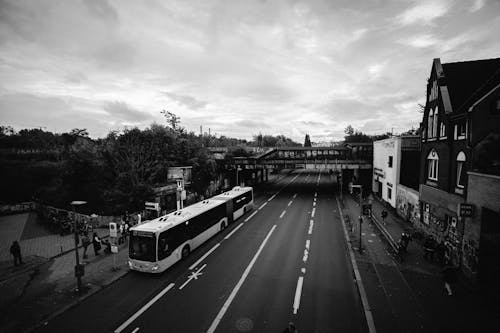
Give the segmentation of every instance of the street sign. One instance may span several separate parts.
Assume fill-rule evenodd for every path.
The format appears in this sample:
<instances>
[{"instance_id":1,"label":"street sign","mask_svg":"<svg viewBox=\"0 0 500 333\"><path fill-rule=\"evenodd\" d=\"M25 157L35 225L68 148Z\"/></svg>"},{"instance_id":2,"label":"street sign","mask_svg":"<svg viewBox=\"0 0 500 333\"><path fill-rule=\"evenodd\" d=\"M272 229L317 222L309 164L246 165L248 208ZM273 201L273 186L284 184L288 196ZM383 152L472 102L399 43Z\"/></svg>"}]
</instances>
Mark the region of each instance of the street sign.
<instances>
[{"instance_id":1,"label":"street sign","mask_svg":"<svg viewBox=\"0 0 500 333\"><path fill-rule=\"evenodd\" d=\"M466 204L462 203L461 205L460 203L459 212L461 217L472 217L474 214L474 206L471 204Z\"/></svg>"},{"instance_id":2,"label":"street sign","mask_svg":"<svg viewBox=\"0 0 500 333\"><path fill-rule=\"evenodd\" d=\"M117 232L117 224L114 222L110 222L109 225L109 233L110 237L118 237Z\"/></svg>"},{"instance_id":3,"label":"street sign","mask_svg":"<svg viewBox=\"0 0 500 333\"><path fill-rule=\"evenodd\" d=\"M368 216L372 215L371 214L372 208L372 204L363 204L362 207L363 215Z\"/></svg>"},{"instance_id":4,"label":"street sign","mask_svg":"<svg viewBox=\"0 0 500 333\"><path fill-rule=\"evenodd\" d=\"M146 202L145 205L145 209L148 210L152 210L159 211L159 203L153 202Z\"/></svg>"}]
</instances>

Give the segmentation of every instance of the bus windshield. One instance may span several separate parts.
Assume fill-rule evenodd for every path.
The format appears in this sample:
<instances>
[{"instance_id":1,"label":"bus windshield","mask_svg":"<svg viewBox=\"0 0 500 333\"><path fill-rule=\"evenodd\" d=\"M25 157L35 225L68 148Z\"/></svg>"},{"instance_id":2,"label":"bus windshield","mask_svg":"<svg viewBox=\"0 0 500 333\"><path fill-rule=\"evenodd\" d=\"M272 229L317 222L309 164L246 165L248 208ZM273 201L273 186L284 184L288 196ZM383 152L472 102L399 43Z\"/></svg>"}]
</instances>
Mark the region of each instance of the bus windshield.
<instances>
[{"instance_id":1,"label":"bus windshield","mask_svg":"<svg viewBox=\"0 0 500 333\"><path fill-rule=\"evenodd\" d=\"M133 259L152 262L156 261L156 239L154 233L150 233L133 231L130 237L129 252L129 258Z\"/></svg>"}]
</instances>

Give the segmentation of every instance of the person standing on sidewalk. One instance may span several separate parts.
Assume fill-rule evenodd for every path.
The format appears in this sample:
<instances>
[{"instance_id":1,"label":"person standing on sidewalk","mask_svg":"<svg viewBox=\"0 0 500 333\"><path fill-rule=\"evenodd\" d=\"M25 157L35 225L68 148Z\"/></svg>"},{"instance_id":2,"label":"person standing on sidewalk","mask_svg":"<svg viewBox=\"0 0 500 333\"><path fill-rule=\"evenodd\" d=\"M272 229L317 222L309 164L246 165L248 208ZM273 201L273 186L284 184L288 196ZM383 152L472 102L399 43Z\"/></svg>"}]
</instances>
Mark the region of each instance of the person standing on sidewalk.
<instances>
[{"instance_id":1,"label":"person standing on sidewalk","mask_svg":"<svg viewBox=\"0 0 500 333\"><path fill-rule=\"evenodd\" d=\"M453 266L448 263L443 270L443 274L444 286L448 294L448 296L452 296L453 294L451 286L451 284L455 283L457 278L456 274L456 270Z\"/></svg>"},{"instance_id":2,"label":"person standing on sidewalk","mask_svg":"<svg viewBox=\"0 0 500 333\"><path fill-rule=\"evenodd\" d=\"M93 237L92 241L94 250L96 256L99 255L99 251L101 248L101 241L99 237L98 237L96 233L93 233Z\"/></svg>"},{"instance_id":3,"label":"person standing on sidewalk","mask_svg":"<svg viewBox=\"0 0 500 333\"><path fill-rule=\"evenodd\" d=\"M388 212L386 210L382 210L381 215L383 222L384 225L386 225L386 219L388 215Z\"/></svg>"},{"instance_id":4,"label":"person standing on sidewalk","mask_svg":"<svg viewBox=\"0 0 500 333\"><path fill-rule=\"evenodd\" d=\"M83 259L87 259L88 258L87 253L88 246L90 245L90 240L87 232L85 232L82 237L81 240L82 240L83 252Z\"/></svg>"},{"instance_id":5,"label":"person standing on sidewalk","mask_svg":"<svg viewBox=\"0 0 500 333\"><path fill-rule=\"evenodd\" d=\"M17 240L13 242L10 248L10 253L13 255L14 259L14 265L17 266L20 264L23 264L20 245Z\"/></svg>"}]
</instances>

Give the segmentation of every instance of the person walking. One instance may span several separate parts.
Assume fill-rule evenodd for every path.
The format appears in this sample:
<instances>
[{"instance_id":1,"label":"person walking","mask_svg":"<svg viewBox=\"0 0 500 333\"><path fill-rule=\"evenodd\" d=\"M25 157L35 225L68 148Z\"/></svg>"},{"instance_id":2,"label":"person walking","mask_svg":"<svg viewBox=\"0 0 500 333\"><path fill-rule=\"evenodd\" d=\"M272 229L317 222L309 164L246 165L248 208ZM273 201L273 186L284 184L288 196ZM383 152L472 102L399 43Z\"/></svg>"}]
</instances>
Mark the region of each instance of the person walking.
<instances>
[{"instance_id":1,"label":"person walking","mask_svg":"<svg viewBox=\"0 0 500 333\"><path fill-rule=\"evenodd\" d=\"M23 264L20 245L17 240L15 242L14 240L10 248L10 253L13 255L14 259L14 265L17 266L21 264Z\"/></svg>"},{"instance_id":2,"label":"person walking","mask_svg":"<svg viewBox=\"0 0 500 333\"><path fill-rule=\"evenodd\" d=\"M448 263L443 270L443 277L445 290L447 291L449 297L453 295L453 291L452 290L451 285L456 282L457 277L456 274L456 269L452 265Z\"/></svg>"},{"instance_id":3,"label":"person walking","mask_svg":"<svg viewBox=\"0 0 500 333\"><path fill-rule=\"evenodd\" d=\"M125 223L124 228L124 241L127 241L127 239L129 231L129 224L127 223Z\"/></svg>"},{"instance_id":4,"label":"person walking","mask_svg":"<svg viewBox=\"0 0 500 333\"><path fill-rule=\"evenodd\" d=\"M94 250L96 256L99 255L99 251L101 248L101 241L99 237L98 237L96 233L95 234L94 232L92 241Z\"/></svg>"},{"instance_id":5,"label":"person walking","mask_svg":"<svg viewBox=\"0 0 500 333\"><path fill-rule=\"evenodd\" d=\"M88 258L87 253L88 246L91 244L90 239L87 232L85 232L82 237L81 240L82 240L83 252L83 259L87 259Z\"/></svg>"},{"instance_id":6,"label":"person walking","mask_svg":"<svg viewBox=\"0 0 500 333\"><path fill-rule=\"evenodd\" d=\"M298 329L297 331L295 324L293 322L289 322L287 328L282 332L285 333L298 333Z\"/></svg>"},{"instance_id":7,"label":"person walking","mask_svg":"<svg viewBox=\"0 0 500 333\"><path fill-rule=\"evenodd\" d=\"M125 234L124 236L125 229L124 225L126 224L122 221L122 222L119 227L119 233L118 244L122 244L124 242Z\"/></svg>"},{"instance_id":8,"label":"person walking","mask_svg":"<svg viewBox=\"0 0 500 333\"><path fill-rule=\"evenodd\" d=\"M384 225L386 225L386 219L388 215L388 212L386 210L382 210L381 215L383 222Z\"/></svg>"}]
</instances>

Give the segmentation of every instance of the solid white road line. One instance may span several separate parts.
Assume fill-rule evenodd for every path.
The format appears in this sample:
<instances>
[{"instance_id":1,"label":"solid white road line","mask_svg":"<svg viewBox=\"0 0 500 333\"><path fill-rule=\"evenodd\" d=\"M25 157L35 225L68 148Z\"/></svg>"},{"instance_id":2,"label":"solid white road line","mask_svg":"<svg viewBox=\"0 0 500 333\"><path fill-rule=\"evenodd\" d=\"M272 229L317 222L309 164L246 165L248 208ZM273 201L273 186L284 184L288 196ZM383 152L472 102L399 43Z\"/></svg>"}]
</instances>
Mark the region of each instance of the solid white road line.
<instances>
[{"instance_id":1,"label":"solid white road line","mask_svg":"<svg viewBox=\"0 0 500 333\"><path fill-rule=\"evenodd\" d=\"M138 332L140 328L138 327L131 332L134 333Z\"/></svg>"},{"instance_id":2,"label":"solid white road line","mask_svg":"<svg viewBox=\"0 0 500 333\"><path fill-rule=\"evenodd\" d=\"M275 229L277 225L273 225L273 226L261 244L258 250L254 256L252 260L245 270L243 274L219 312L216 317L207 331L207 333L213 333L222 319L225 313L229 307L231 303L247 277L249 273L263 249L265 245Z\"/></svg>"},{"instance_id":3,"label":"solid white road line","mask_svg":"<svg viewBox=\"0 0 500 333\"><path fill-rule=\"evenodd\" d=\"M292 204L293 200L291 200L290 202L289 200L288 207Z\"/></svg>"},{"instance_id":4,"label":"solid white road line","mask_svg":"<svg viewBox=\"0 0 500 333\"><path fill-rule=\"evenodd\" d=\"M354 253L350 245L350 238L346 228L342 210L337 196L336 199L342 226L344 234L346 240L351 262L354 272L357 286L359 291L363 308L369 331L369 333L376 333L376 330L373 317L366 293L357 264Z\"/></svg>"},{"instance_id":5,"label":"solid white road line","mask_svg":"<svg viewBox=\"0 0 500 333\"><path fill-rule=\"evenodd\" d=\"M268 202L274 199L276 195L275 193L274 195L273 195L267 200Z\"/></svg>"},{"instance_id":6,"label":"solid white road line","mask_svg":"<svg viewBox=\"0 0 500 333\"><path fill-rule=\"evenodd\" d=\"M190 270L192 270L195 268L207 257L216 249L220 246L220 243L215 244L210 250L205 253L202 257L189 267Z\"/></svg>"},{"instance_id":7,"label":"solid white road line","mask_svg":"<svg viewBox=\"0 0 500 333\"><path fill-rule=\"evenodd\" d=\"M279 219L283 218L284 214L285 216L286 210L284 210L281 214L279 218L281 218Z\"/></svg>"},{"instance_id":8,"label":"solid white road line","mask_svg":"<svg viewBox=\"0 0 500 333\"><path fill-rule=\"evenodd\" d=\"M313 208L312 210L311 217L314 217L316 208Z\"/></svg>"},{"instance_id":9,"label":"solid white road line","mask_svg":"<svg viewBox=\"0 0 500 333\"><path fill-rule=\"evenodd\" d=\"M257 209L260 210L267 205L267 202L264 203Z\"/></svg>"},{"instance_id":10,"label":"solid white road line","mask_svg":"<svg viewBox=\"0 0 500 333\"><path fill-rule=\"evenodd\" d=\"M293 308L293 313L296 314L300 306L300 302L302 290L303 282L303 278L301 275L298 279L297 284L294 301Z\"/></svg>"},{"instance_id":11,"label":"solid white road line","mask_svg":"<svg viewBox=\"0 0 500 333\"><path fill-rule=\"evenodd\" d=\"M255 214L257 214L258 211L256 211L254 212L243 221L246 222L252 218Z\"/></svg>"},{"instance_id":12,"label":"solid white road line","mask_svg":"<svg viewBox=\"0 0 500 333\"><path fill-rule=\"evenodd\" d=\"M229 234L224 237L225 240L229 239L241 226L242 228L243 223L240 223L239 225L232 230Z\"/></svg>"},{"instance_id":13,"label":"solid white road line","mask_svg":"<svg viewBox=\"0 0 500 333\"><path fill-rule=\"evenodd\" d=\"M119 333L123 331L126 327L136 319L151 306L157 301L167 292L174 287L175 283L171 283L139 310L126 321L121 325L113 332L118 333Z\"/></svg>"}]
</instances>

